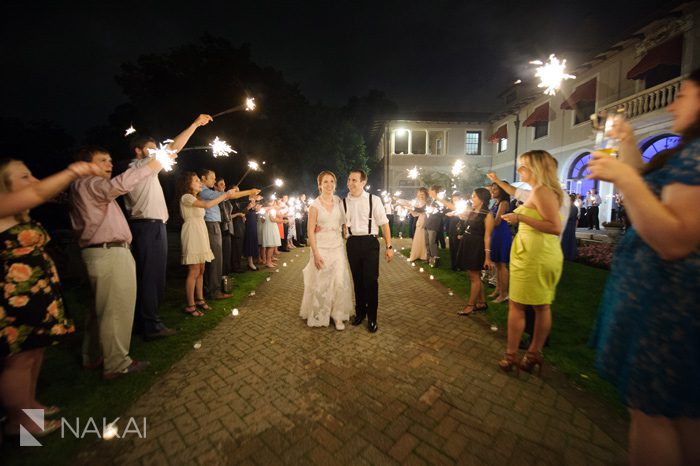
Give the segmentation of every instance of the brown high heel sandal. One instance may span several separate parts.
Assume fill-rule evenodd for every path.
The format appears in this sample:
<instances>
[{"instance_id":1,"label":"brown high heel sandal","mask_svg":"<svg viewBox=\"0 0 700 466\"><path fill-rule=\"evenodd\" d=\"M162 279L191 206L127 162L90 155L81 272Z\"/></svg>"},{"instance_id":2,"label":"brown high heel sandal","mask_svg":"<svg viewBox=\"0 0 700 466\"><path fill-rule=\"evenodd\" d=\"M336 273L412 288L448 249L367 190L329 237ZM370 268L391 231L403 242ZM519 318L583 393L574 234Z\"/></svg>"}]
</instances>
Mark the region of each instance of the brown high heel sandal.
<instances>
[{"instance_id":1,"label":"brown high heel sandal","mask_svg":"<svg viewBox=\"0 0 700 466\"><path fill-rule=\"evenodd\" d=\"M532 373L536 366L538 371L538 376L541 376L542 368L544 361L543 352L533 352L527 351L523 357L519 364L520 369L529 373Z\"/></svg>"},{"instance_id":2,"label":"brown high heel sandal","mask_svg":"<svg viewBox=\"0 0 700 466\"><path fill-rule=\"evenodd\" d=\"M515 368L518 375L520 367L517 361L517 353L511 353L505 352L503 358L498 363L499 368L503 371L507 373L511 372Z\"/></svg>"}]
</instances>

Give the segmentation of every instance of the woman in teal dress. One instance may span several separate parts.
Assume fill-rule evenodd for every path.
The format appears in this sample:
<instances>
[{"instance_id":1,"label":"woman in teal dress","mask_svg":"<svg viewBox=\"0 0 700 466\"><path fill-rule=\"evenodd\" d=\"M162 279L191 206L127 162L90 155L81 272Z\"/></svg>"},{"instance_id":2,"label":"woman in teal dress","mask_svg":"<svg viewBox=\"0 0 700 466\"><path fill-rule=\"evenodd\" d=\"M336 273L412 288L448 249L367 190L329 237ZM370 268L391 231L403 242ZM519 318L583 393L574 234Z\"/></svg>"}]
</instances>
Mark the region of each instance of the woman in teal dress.
<instances>
[{"instance_id":1,"label":"woman in teal dress","mask_svg":"<svg viewBox=\"0 0 700 466\"><path fill-rule=\"evenodd\" d=\"M700 68L683 82L675 101L667 108L673 115L672 131L682 134L681 146L660 153L644 166L631 126L624 122L617 122L610 135L620 140L619 160L597 152L589 164L591 178L612 182L624 196L626 210L632 224L617 246L592 339L597 348L596 366L601 375L616 385L619 395L631 414L629 449L631 464L657 464L662 465L700 464L700 217L696 203L700 195Z\"/></svg>"},{"instance_id":2,"label":"woman in teal dress","mask_svg":"<svg viewBox=\"0 0 700 466\"><path fill-rule=\"evenodd\" d=\"M555 159L546 151L534 150L520 155L518 159L518 172L522 181L531 185L534 189L526 202L512 213L501 215L510 224L519 223L518 231L511 246L507 345L504 358L498 363L501 369L509 373L516 365L520 370L531 372L537 367L541 373L543 361L542 349L548 337L552 322L551 307L563 267L563 256L558 236L563 228L559 212L564 196L557 176ZM525 325L525 305L532 305L535 310L534 334L528 350L518 363L517 351Z\"/></svg>"}]
</instances>

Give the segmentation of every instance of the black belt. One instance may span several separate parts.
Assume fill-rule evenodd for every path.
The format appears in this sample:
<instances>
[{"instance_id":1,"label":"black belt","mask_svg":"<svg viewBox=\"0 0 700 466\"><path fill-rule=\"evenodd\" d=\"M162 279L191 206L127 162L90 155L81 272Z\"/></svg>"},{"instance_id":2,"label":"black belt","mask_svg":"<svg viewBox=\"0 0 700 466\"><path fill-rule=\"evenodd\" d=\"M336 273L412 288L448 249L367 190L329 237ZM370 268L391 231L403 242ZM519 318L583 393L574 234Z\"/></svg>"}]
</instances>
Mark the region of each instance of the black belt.
<instances>
[{"instance_id":1,"label":"black belt","mask_svg":"<svg viewBox=\"0 0 700 466\"><path fill-rule=\"evenodd\" d=\"M135 223L164 223L166 222L160 219L139 218L132 218L128 220L130 221L128 222Z\"/></svg>"},{"instance_id":2,"label":"black belt","mask_svg":"<svg viewBox=\"0 0 700 466\"><path fill-rule=\"evenodd\" d=\"M90 248L102 248L107 249L111 248L120 247L130 249L130 247L129 243L125 242L104 242L106 243L94 244L83 247L83 249Z\"/></svg>"},{"instance_id":3,"label":"black belt","mask_svg":"<svg viewBox=\"0 0 700 466\"><path fill-rule=\"evenodd\" d=\"M358 238L367 237L371 237L376 238L379 236L377 235L350 235L349 238L358 237Z\"/></svg>"}]
</instances>

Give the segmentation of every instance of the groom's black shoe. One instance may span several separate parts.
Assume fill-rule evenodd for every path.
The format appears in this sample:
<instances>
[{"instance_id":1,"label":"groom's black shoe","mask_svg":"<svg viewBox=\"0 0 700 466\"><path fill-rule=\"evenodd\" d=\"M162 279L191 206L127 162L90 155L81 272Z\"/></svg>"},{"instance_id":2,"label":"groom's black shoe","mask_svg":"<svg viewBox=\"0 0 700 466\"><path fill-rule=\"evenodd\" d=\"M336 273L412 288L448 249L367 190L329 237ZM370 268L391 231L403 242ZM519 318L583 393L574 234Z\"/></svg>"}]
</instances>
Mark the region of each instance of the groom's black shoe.
<instances>
[{"instance_id":1,"label":"groom's black shoe","mask_svg":"<svg viewBox=\"0 0 700 466\"><path fill-rule=\"evenodd\" d=\"M364 317L356 316L355 317L352 321L351 324L354 326L360 325L364 320Z\"/></svg>"},{"instance_id":2,"label":"groom's black shoe","mask_svg":"<svg viewBox=\"0 0 700 466\"><path fill-rule=\"evenodd\" d=\"M378 326L376 322L370 322L372 321L368 322L368 330L370 333L374 333L377 332L378 328Z\"/></svg>"}]
</instances>

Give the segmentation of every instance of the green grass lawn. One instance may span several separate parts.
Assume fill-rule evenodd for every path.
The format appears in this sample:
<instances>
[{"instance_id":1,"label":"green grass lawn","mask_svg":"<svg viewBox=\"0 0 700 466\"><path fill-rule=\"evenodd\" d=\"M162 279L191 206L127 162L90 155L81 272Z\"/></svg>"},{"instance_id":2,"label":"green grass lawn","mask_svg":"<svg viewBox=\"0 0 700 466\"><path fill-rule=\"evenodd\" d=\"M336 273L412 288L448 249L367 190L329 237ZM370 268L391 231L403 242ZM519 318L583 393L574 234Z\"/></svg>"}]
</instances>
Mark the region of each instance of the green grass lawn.
<instances>
[{"instance_id":1,"label":"green grass lawn","mask_svg":"<svg viewBox=\"0 0 700 466\"><path fill-rule=\"evenodd\" d=\"M552 364L576 386L592 394L622 414L626 411L619 401L612 385L600 378L593 368L594 352L587 344L598 310L608 271L573 262L565 261L562 277L557 289L556 299L552 306L553 325L551 330L549 346L544 349L547 362ZM441 267L429 270L437 280L463 298L468 299L470 285L466 272L455 272L451 270L449 249L440 249ZM477 314L471 318L485 319L497 325L504 336L507 325L507 303L495 304L487 299L489 308L486 314ZM411 249L405 248L401 252L404 256L409 257ZM417 261L417 265L427 266L421 261ZM487 288L487 294L491 292L493 288Z\"/></svg>"},{"instance_id":2,"label":"green grass lawn","mask_svg":"<svg viewBox=\"0 0 700 466\"><path fill-rule=\"evenodd\" d=\"M271 273L259 271L233 275L234 281L233 297L225 301L209 302L212 309L203 317L196 318L186 315L182 310L185 304L184 291L184 267L170 267L165 300L161 308L161 314L167 326L178 330L178 335L147 343L137 336L133 336L130 353L134 359L150 361L151 367L140 373L127 376L109 382L101 381L101 370L91 371L82 370L80 361L82 334L72 335L60 345L48 349L38 385L38 399L48 405L62 406L62 416L74 423L76 417L84 423L92 416L101 430L103 416L110 421L119 416L165 372L188 352L193 350L193 345L224 318L231 316L231 311L249 292L257 287ZM68 433L63 440L57 433L40 440L44 447L34 448L11 446L6 442L0 450L1 465L54 465L69 464L80 449L96 441L95 435L91 434L88 439L78 440ZM80 333L86 306L86 296L90 296L89 286L84 283L63 291L67 305L75 319Z\"/></svg>"}]
</instances>

